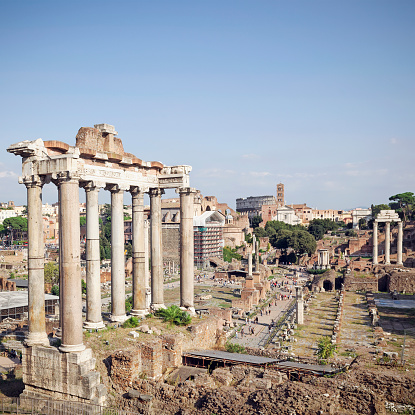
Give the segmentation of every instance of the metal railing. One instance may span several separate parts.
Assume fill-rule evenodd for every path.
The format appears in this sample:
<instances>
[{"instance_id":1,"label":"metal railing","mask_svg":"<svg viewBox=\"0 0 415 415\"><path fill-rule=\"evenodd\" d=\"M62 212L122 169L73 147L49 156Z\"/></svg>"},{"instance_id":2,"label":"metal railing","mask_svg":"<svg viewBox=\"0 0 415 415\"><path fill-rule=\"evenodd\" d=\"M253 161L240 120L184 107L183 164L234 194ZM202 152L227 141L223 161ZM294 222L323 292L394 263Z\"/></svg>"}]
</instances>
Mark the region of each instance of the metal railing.
<instances>
[{"instance_id":1,"label":"metal railing","mask_svg":"<svg viewBox=\"0 0 415 415\"><path fill-rule=\"evenodd\" d=\"M48 415L124 415L142 415L138 412L127 411L114 408L100 406L88 403L47 399L43 399L31 397L19 397L17 398L0 398L0 414L25 414Z\"/></svg>"}]
</instances>

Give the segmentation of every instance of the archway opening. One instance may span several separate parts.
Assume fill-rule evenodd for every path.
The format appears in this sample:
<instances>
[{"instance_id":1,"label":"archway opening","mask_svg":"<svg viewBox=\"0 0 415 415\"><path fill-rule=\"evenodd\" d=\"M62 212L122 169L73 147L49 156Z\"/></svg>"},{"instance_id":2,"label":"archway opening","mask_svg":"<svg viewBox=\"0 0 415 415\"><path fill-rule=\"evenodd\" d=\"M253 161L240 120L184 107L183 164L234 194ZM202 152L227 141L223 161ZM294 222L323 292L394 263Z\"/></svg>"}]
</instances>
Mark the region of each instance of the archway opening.
<instances>
[{"instance_id":1,"label":"archway opening","mask_svg":"<svg viewBox=\"0 0 415 415\"><path fill-rule=\"evenodd\" d=\"M333 289L333 285L331 281L329 280L325 280L323 283L323 287L325 291L332 291Z\"/></svg>"}]
</instances>

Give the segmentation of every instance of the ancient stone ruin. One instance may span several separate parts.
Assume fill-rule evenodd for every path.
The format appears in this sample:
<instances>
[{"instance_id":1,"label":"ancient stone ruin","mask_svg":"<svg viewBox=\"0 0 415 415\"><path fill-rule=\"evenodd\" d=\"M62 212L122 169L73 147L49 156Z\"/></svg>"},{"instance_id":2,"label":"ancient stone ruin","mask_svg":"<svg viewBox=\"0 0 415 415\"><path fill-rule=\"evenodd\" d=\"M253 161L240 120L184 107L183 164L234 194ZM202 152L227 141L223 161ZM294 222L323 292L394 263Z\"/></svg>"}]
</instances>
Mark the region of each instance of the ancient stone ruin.
<instances>
[{"instance_id":1,"label":"ancient stone ruin","mask_svg":"<svg viewBox=\"0 0 415 415\"><path fill-rule=\"evenodd\" d=\"M75 147L59 141L23 141L12 145L6 150L23 158L22 175L19 180L27 189L28 243L28 272L29 330L23 355L23 380L25 384L25 394L31 396L51 396L55 398L85 401L103 404L106 396L105 387L100 384L99 373L95 371L95 361L90 350L83 343L83 328L95 329L104 328L101 312L98 193L101 188L111 192L111 215L112 219L111 240L111 322L122 322L126 319L125 298L123 195L126 190L132 194L133 250L133 315L144 316L148 311L146 304L146 258L151 257L151 309L164 308L163 291L163 265L161 237L161 197L165 189L174 188L180 195L180 262L181 306L194 313L193 294L193 205L195 190L189 187L189 174L191 167L186 165L166 166L159 162L146 162L124 151L122 142L113 126L106 124L97 124L94 128L83 127L78 131ZM45 329L44 274L44 245L42 235L42 187L49 182L55 184L58 189L60 228L59 264L60 268L60 316L61 344L59 348L51 347ZM79 187L84 188L86 193L86 216L87 222L86 255L87 312L86 321L82 322L82 310L79 213ZM145 239L143 195L149 193L151 220L150 227L151 253L147 252Z\"/></svg>"}]
</instances>

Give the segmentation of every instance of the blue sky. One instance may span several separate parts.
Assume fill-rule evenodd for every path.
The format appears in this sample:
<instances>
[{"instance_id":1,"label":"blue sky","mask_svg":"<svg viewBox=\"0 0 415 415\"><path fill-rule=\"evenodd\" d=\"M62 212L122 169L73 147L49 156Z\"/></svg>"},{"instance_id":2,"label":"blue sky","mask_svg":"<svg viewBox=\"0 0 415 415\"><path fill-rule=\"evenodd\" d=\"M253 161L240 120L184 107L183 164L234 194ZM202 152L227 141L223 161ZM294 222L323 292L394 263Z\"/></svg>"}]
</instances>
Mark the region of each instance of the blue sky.
<instances>
[{"instance_id":1,"label":"blue sky","mask_svg":"<svg viewBox=\"0 0 415 415\"><path fill-rule=\"evenodd\" d=\"M114 124L126 150L147 161L157 160L169 165L192 164L191 184L205 195L216 195L220 201L234 206L236 197L275 194L276 183L285 183L287 203L306 203L311 207L344 209L385 202L392 194L414 190L415 118L415 4L414 0L274 1L170 1L16 1L0 0L0 55L0 111L2 122L1 134L0 183L1 200L25 204L25 187L16 183L21 170L21 159L5 152L9 144L28 139L60 140L73 145L79 127L103 123ZM57 194L52 184L44 190L44 201L54 202ZM109 195L102 193L99 201L108 202Z\"/></svg>"}]
</instances>

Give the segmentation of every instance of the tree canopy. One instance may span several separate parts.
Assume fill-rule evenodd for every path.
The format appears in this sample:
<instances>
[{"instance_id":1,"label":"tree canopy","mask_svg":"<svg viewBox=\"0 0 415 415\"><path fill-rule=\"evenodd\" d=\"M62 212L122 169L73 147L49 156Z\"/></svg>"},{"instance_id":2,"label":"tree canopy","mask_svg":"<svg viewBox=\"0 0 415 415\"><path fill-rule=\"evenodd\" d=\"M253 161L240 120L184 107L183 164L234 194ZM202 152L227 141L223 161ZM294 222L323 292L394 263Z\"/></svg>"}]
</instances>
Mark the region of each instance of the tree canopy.
<instances>
[{"instance_id":1,"label":"tree canopy","mask_svg":"<svg viewBox=\"0 0 415 415\"><path fill-rule=\"evenodd\" d=\"M260 226L259 225L259 224L264 221L263 220L261 216L258 215L254 216L251 220L252 228L254 228L254 229Z\"/></svg>"},{"instance_id":2,"label":"tree canopy","mask_svg":"<svg viewBox=\"0 0 415 415\"><path fill-rule=\"evenodd\" d=\"M392 202L389 204L391 208L397 211L400 215L403 222L407 222L413 215L413 209L415 204L415 200L414 193L410 192L406 192L391 196L389 199Z\"/></svg>"}]
</instances>

